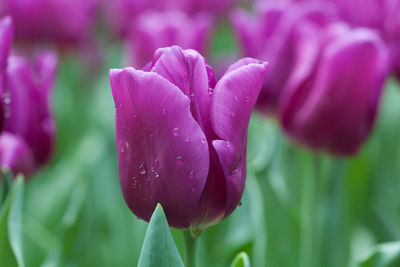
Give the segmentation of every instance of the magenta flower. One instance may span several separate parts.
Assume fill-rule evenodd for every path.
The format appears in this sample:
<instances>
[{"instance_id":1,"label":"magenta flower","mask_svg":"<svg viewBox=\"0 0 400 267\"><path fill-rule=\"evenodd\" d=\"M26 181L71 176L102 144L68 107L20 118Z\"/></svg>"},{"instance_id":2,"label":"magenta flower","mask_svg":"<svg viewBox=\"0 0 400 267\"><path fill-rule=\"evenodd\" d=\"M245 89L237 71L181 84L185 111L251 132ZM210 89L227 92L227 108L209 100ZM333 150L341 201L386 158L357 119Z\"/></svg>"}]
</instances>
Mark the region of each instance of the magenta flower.
<instances>
[{"instance_id":1,"label":"magenta flower","mask_svg":"<svg viewBox=\"0 0 400 267\"><path fill-rule=\"evenodd\" d=\"M266 63L249 58L243 59L231 66L222 78L216 83L214 72L201 55L193 50L183 50L178 46L157 50L151 63L143 71L132 68L110 70L110 81L116 108L116 141L118 152L119 174L122 191L129 208L139 217L148 221L157 203L161 203L164 208L170 225L177 228L186 228L199 225L203 227L214 224L228 216L239 203L244 187L246 172L246 155L247 129L251 112L258 95L266 70Z\"/></svg>"},{"instance_id":2,"label":"magenta flower","mask_svg":"<svg viewBox=\"0 0 400 267\"><path fill-rule=\"evenodd\" d=\"M178 45L185 49L195 49L203 55L206 49L209 37L211 34L212 18L207 13L201 13L190 17L183 12L174 10L176 11L156 12L150 12L142 14L132 25L133 26L128 45L128 53L131 54L133 66L142 67L151 60L156 49L167 46Z\"/></svg>"},{"instance_id":3,"label":"magenta flower","mask_svg":"<svg viewBox=\"0 0 400 267\"><path fill-rule=\"evenodd\" d=\"M367 27L378 31L390 49L391 55L391 65L394 71L397 71L400 78L400 0L354 0L350 1L346 0L329 0L337 6L340 15L342 19L354 26Z\"/></svg>"},{"instance_id":4,"label":"magenta flower","mask_svg":"<svg viewBox=\"0 0 400 267\"><path fill-rule=\"evenodd\" d=\"M40 41L50 41L64 46L87 41L93 22L94 24L95 9L98 0L32 0L28 1L24 0L1 0L0 5L1 15L11 15L15 26L16 39L21 40L24 42L29 41L35 42Z\"/></svg>"},{"instance_id":5,"label":"magenta flower","mask_svg":"<svg viewBox=\"0 0 400 267\"><path fill-rule=\"evenodd\" d=\"M24 140L31 150L34 158L34 165L36 169L44 164L49 158L53 146L54 132L55 128L49 104L53 84L56 72L57 62L57 58L53 53L45 52L37 56L32 68L24 57L14 55L9 57L7 71L7 88L5 100L6 105L5 108L8 114L5 124L4 130L11 134L16 135Z\"/></svg>"},{"instance_id":6,"label":"magenta flower","mask_svg":"<svg viewBox=\"0 0 400 267\"><path fill-rule=\"evenodd\" d=\"M333 12L328 6L317 3L291 3L287 1L272 1L270 2L259 2L255 7L258 13L254 16L242 10L236 10L231 17L239 42L242 48L243 55L251 57L258 58L268 61L269 65L269 74L266 78L257 103L257 108L268 113L276 113L284 86L293 69L294 59L294 52L298 45L292 40L299 34L303 27L314 27L316 32L335 19Z\"/></svg>"},{"instance_id":7,"label":"magenta flower","mask_svg":"<svg viewBox=\"0 0 400 267\"><path fill-rule=\"evenodd\" d=\"M117 35L126 37L129 33L132 24L135 23L136 18L143 13L157 10L157 11L180 10L190 14L196 14L194 13L205 11L213 13L220 13L227 9L232 4L233 0L162 0L164 1L156 0L117 0L111 1L107 0L103 0L103 12L107 22L110 27Z\"/></svg>"},{"instance_id":8,"label":"magenta flower","mask_svg":"<svg viewBox=\"0 0 400 267\"><path fill-rule=\"evenodd\" d=\"M320 150L339 155L351 155L357 152L360 146L369 135L375 119L382 88L388 72L388 61L387 50L380 38L375 32L365 29L350 29L342 24L333 24L327 28L323 36L313 36L314 29L310 28L306 39L300 36L294 41L298 44L293 72L285 87L280 104L280 117L281 123L286 133L299 142L316 150Z\"/></svg>"}]
</instances>

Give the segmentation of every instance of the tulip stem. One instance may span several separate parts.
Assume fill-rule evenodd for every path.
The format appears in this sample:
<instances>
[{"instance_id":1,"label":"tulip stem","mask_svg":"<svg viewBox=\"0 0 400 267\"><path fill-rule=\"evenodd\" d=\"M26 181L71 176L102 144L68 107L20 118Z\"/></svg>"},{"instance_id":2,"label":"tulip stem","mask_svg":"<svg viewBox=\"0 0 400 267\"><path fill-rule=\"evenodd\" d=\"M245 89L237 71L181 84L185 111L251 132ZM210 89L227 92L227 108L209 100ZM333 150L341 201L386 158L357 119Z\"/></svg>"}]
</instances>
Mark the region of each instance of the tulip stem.
<instances>
[{"instance_id":1,"label":"tulip stem","mask_svg":"<svg viewBox=\"0 0 400 267\"><path fill-rule=\"evenodd\" d=\"M188 267L196 267L196 256L197 242L197 238L192 235L190 230L185 230L187 231L183 231L184 240L185 250L185 266Z\"/></svg>"},{"instance_id":2,"label":"tulip stem","mask_svg":"<svg viewBox=\"0 0 400 267\"><path fill-rule=\"evenodd\" d=\"M315 251L315 236L313 233L315 229L316 225L316 183L319 178L320 170L320 159L318 155L314 155L312 159L312 173L303 177L303 182L301 208L301 235L300 244L299 267L310 267L314 266L313 254Z\"/></svg>"}]
</instances>

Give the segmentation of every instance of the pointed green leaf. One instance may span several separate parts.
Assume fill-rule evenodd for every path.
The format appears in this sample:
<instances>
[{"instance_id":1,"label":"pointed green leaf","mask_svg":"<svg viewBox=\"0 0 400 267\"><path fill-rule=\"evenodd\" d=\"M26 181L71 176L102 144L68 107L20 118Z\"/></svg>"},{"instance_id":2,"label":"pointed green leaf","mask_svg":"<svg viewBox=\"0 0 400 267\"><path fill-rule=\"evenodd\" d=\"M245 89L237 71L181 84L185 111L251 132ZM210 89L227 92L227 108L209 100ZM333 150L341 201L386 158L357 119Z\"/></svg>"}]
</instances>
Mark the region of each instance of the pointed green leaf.
<instances>
[{"instance_id":1,"label":"pointed green leaf","mask_svg":"<svg viewBox=\"0 0 400 267\"><path fill-rule=\"evenodd\" d=\"M152 216L149 224L147 229L144 241L139 260L138 267L175 267L184 266L171 234L163 209L160 204L158 204Z\"/></svg>"},{"instance_id":2,"label":"pointed green leaf","mask_svg":"<svg viewBox=\"0 0 400 267\"><path fill-rule=\"evenodd\" d=\"M248 255L244 252L240 252L234 259L230 266L233 267L250 267L250 261Z\"/></svg>"},{"instance_id":3,"label":"pointed green leaf","mask_svg":"<svg viewBox=\"0 0 400 267\"><path fill-rule=\"evenodd\" d=\"M23 196L24 180L22 176L18 176L16 180L14 181L10 190L0 210L0 258L5 266L18 266L22 267L25 266L23 258L22 231L22 218Z\"/></svg>"},{"instance_id":4,"label":"pointed green leaf","mask_svg":"<svg viewBox=\"0 0 400 267\"><path fill-rule=\"evenodd\" d=\"M400 242L389 242L391 243L386 243L378 245L371 249L363 259L361 260L360 267L395 267L400 266Z\"/></svg>"}]
</instances>

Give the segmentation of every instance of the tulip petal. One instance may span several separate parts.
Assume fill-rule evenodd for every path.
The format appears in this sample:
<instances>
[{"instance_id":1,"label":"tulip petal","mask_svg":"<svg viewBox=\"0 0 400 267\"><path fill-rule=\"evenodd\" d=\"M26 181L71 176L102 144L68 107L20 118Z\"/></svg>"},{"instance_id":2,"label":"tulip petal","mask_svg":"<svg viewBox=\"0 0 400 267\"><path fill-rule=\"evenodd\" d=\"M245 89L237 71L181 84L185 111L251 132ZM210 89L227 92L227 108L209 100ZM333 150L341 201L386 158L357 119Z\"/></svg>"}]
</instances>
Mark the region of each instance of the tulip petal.
<instances>
[{"instance_id":1,"label":"tulip petal","mask_svg":"<svg viewBox=\"0 0 400 267\"><path fill-rule=\"evenodd\" d=\"M243 191L245 181L246 169L246 158L247 132L250 116L264 80L267 67L267 63L252 63L238 68L225 74L217 84L215 90L212 100L211 111L211 122L213 129L220 140L213 140L213 145L219 157L225 176L224 178L227 186L227 196L225 217L231 213L239 202Z\"/></svg>"},{"instance_id":2,"label":"tulip petal","mask_svg":"<svg viewBox=\"0 0 400 267\"><path fill-rule=\"evenodd\" d=\"M110 78L113 96L116 104L116 139L118 154L120 183L124 197L129 207L137 216L148 221L157 203L161 203L165 210L170 225L177 228L185 228L189 227L206 181L209 168L209 151L205 136L200 127L191 114L189 98L182 93L176 86L156 73L142 71L131 68L120 70L114 69L110 71Z\"/></svg>"},{"instance_id":3,"label":"tulip petal","mask_svg":"<svg viewBox=\"0 0 400 267\"><path fill-rule=\"evenodd\" d=\"M193 116L200 125L203 131L209 139L213 137L209 116L209 110L211 99L212 90L210 90L209 78L213 78L212 68L208 68L204 59L199 53L193 50L183 50L179 46L157 49L155 57L154 65L151 70L159 74L181 89L184 94L191 98L191 111Z\"/></svg>"},{"instance_id":4,"label":"tulip petal","mask_svg":"<svg viewBox=\"0 0 400 267\"><path fill-rule=\"evenodd\" d=\"M34 168L34 160L32 152L28 144L20 137L7 132L3 132L0 136L0 167L4 167L10 169L14 175L21 173L27 176L33 172Z\"/></svg>"},{"instance_id":5,"label":"tulip petal","mask_svg":"<svg viewBox=\"0 0 400 267\"><path fill-rule=\"evenodd\" d=\"M28 63L24 58L14 55L9 57L7 72L8 84L10 96L10 101L9 105L10 115L6 121L5 130L11 133L19 135L24 138L31 148L34 154L36 163L38 167L48 160L53 146L54 123L50 115L48 99L49 85L42 87L41 81L37 85L33 75L33 71ZM44 74L50 76L55 72ZM50 71L50 68L43 68Z\"/></svg>"},{"instance_id":6,"label":"tulip petal","mask_svg":"<svg viewBox=\"0 0 400 267\"><path fill-rule=\"evenodd\" d=\"M388 63L386 51L379 37L373 31L358 29L349 32L326 47L320 61L318 71L312 79L308 81L308 85L297 89L298 93L292 96L290 108L284 111L283 118L283 125L287 133L291 135L296 139L316 149L321 149L339 155L350 155L357 152L360 145L368 135L372 127L376 114L381 91L388 69ZM305 90L309 90L306 102L302 96Z\"/></svg>"}]
</instances>

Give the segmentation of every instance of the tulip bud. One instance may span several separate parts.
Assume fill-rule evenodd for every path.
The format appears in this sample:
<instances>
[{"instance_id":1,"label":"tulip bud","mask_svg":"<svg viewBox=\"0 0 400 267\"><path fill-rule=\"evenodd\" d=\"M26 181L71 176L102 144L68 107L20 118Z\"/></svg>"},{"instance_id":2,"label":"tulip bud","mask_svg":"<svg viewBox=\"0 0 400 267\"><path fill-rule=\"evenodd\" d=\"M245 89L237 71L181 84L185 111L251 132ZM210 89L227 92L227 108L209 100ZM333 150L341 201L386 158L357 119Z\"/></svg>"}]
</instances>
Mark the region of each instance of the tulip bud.
<instances>
[{"instance_id":1,"label":"tulip bud","mask_svg":"<svg viewBox=\"0 0 400 267\"><path fill-rule=\"evenodd\" d=\"M209 14L203 13L190 17L183 12L174 10L165 12L152 12L141 14L133 25L133 28L131 33L128 46L128 51L131 55L132 59L132 65L142 67L152 59L153 55L157 48L175 45L178 45L185 49L191 48L201 53L205 52L209 37L211 33L211 28L212 20Z\"/></svg>"},{"instance_id":2,"label":"tulip bud","mask_svg":"<svg viewBox=\"0 0 400 267\"><path fill-rule=\"evenodd\" d=\"M21 0L4 0L0 2L1 15L11 15L15 26L16 39L26 42L48 41L62 45L69 45L79 43L87 40L94 20L95 8L98 0L42 0L33 0L29 1Z\"/></svg>"},{"instance_id":3,"label":"tulip bud","mask_svg":"<svg viewBox=\"0 0 400 267\"><path fill-rule=\"evenodd\" d=\"M199 53L193 50L182 50L179 46L157 49L152 60L142 71L131 68L110 70L111 87L116 107L116 142L117 146L120 183L123 195L128 206L138 217L148 221L157 203L164 207L170 226L178 228L203 227L217 223L229 215L238 204L243 192L246 174L246 158L247 130L250 116L266 72L266 63L252 59L244 59L231 66L222 78L216 82L213 70Z\"/></svg>"},{"instance_id":4,"label":"tulip bud","mask_svg":"<svg viewBox=\"0 0 400 267\"><path fill-rule=\"evenodd\" d=\"M341 24L333 24L326 29L325 34L321 37L319 52L315 54L316 48L315 42L311 39L304 38L296 40L298 45L294 70L282 94L282 100L280 104L280 117L281 123L286 133L297 141L316 150L320 150L339 155L351 155L357 152L359 148L371 131L376 115L382 87L388 71L388 63L387 50L380 38L375 32L365 29L349 29Z\"/></svg>"},{"instance_id":5,"label":"tulip bud","mask_svg":"<svg viewBox=\"0 0 400 267\"><path fill-rule=\"evenodd\" d=\"M316 31L323 27L335 19L334 12L329 5L322 5L318 3L291 3L287 1L273 1L269 2L260 2L256 5L257 15L253 16L242 10L237 10L232 13L231 19L240 43L242 47L243 55L262 59L269 62L269 74L266 78L256 106L261 111L268 113L276 114L284 85L290 75L293 68L294 56L294 51L296 48L296 44L293 40L296 29L302 25L314 25Z\"/></svg>"},{"instance_id":6,"label":"tulip bud","mask_svg":"<svg viewBox=\"0 0 400 267\"><path fill-rule=\"evenodd\" d=\"M5 131L23 138L32 151L34 159L35 168L42 166L48 159L52 150L54 135L54 124L50 109L50 98L56 70L57 64L57 57L52 53L46 52L37 56L36 60L33 67L23 57L13 55L9 57L7 71L7 81L9 98L9 102L6 107L9 111L9 115L6 119L5 127Z\"/></svg>"}]
</instances>

